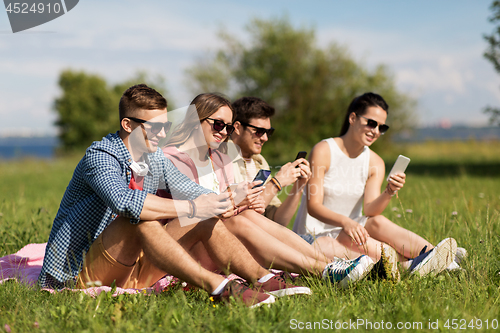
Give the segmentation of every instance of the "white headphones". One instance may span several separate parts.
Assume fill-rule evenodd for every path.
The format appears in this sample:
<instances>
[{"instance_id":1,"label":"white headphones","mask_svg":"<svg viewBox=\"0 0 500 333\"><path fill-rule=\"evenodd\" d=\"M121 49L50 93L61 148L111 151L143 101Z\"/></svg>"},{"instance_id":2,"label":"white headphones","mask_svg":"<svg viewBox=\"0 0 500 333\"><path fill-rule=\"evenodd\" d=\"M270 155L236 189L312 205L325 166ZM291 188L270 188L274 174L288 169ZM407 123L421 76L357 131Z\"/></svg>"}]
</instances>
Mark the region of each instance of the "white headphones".
<instances>
[{"instance_id":1,"label":"white headphones","mask_svg":"<svg viewBox=\"0 0 500 333\"><path fill-rule=\"evenodd\" d=\"M143 162L137 162L133 161L130 165L131 170L138 176L145 176L147 175L149 171L149 167L147 163Z\"/></svg>"}]
</instances>

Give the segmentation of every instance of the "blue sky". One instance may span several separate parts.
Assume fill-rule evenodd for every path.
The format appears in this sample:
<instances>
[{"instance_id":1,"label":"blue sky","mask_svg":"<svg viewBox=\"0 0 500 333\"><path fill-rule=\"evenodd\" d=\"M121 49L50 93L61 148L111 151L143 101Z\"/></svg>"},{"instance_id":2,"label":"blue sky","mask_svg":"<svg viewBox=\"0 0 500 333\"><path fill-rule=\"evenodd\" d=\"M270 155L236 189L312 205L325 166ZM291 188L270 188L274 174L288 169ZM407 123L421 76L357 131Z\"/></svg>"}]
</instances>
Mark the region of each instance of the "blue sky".
<instances>
[{"instance_id":1,"label":"blue sky","mask_svg":"<svg viewBox=\"0 0 500 333\"><path fill-rule=\"evenodd\" d=\"M287 15L295 25L315 28L318 47L324 47L333 42L345 45L355 59L372 69L379 64L385 64L394 75L398 89L414 97L418 103L416 115L421 125L434 125L445 119L457 124L485 125L488 117L481 112L486 105L500 106L500 77L482 55L487 46L481 35L493 31L493 25L488 22L490 1L481 0L429 1L338 0L305 2L292 0L264 1L181 1L82 0L73 10L55 20L24 32L12 34L5 10L0 10L0 118L0 134L41 133L55 133L54 122L57 115L51 110L53 101L60 92L57 86L58 75L63 69L70 68L100 74L112 83L123 81L141 70L165 76L170 95L176 106L186 105L193 97L186 88L184 71L207 52L221 46L216 34L218 30L223 29L243 40L247 37L244 27L252 17L270 19Z\"/></svg>"}]
</instances>

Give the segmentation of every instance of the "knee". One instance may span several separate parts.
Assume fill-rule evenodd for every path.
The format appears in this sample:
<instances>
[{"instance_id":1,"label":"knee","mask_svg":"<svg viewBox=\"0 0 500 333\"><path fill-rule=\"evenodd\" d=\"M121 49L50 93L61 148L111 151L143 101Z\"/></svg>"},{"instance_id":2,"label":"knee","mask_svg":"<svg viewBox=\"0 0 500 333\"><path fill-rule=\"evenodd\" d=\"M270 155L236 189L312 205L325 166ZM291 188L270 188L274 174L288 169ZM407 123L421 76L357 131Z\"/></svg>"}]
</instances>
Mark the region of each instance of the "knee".
<instances>
[{"instance_id":1,"label":"knee","mask_svg":"<svg viewBox=\"0 0 500 333\"><path fill-rule=\"evenodd\" d=\"M370 218L369 226L372 228L377 229L383 229L384 227L387 223L388 219L381 215L377 215L375 216Z\"/></svg>"},{"instance_id":2,"label":"knee","mask_svg":"<svg viewBox=\"0 0 500 333\"><path fill-rule=\"evenodd\" d=\"M243 217L243 216L238 215L224 221L224 225L235 235L237 236L241 236L248 235L253 230L254 226L248 219Z\"/></svg>"}]
</instances>

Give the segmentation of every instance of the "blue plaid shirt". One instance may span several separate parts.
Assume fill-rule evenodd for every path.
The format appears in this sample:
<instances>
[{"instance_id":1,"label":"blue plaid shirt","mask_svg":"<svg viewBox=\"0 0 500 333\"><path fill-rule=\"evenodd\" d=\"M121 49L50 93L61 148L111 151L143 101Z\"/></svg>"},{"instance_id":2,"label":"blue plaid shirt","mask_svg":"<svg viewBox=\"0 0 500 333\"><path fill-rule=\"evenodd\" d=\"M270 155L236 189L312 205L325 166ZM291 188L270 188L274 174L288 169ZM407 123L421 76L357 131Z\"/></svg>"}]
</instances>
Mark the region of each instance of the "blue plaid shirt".
<instances>
[{"instance_id":1,"label":"blue plaid shirt","mask_svg":"<svg viewBox=\"0 0 500 333\"><path fill-rule=\"evenodd\" d=\"M132 156L117 133L106 136L103 140L94 142L87 150L85 155L77 166L63 197L51 231L46 249L43 265L38 282L43 287L61 288L69 282L74 282L80 272L84 257L91 245L100 234L118 215L130 218L131 223L139 223L139 219L147 193L155 194L158 188L166 189L176 200L195 199L200 195L212 192L195 183L179 171L170 160L166 159L161 149L147 155L150 171L144 179L143 191L130 189L129 184L132 176L132 172L129 167L132 162Z\"/></svg>"}]
</instances>

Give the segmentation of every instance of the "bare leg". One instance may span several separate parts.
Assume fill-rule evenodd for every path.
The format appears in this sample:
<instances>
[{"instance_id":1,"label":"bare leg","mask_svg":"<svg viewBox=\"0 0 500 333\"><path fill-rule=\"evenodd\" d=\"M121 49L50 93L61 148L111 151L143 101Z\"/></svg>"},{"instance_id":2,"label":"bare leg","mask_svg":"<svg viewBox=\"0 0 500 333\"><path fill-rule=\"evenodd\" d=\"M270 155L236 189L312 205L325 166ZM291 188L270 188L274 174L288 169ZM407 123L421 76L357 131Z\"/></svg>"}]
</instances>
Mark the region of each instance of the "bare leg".
<instances>
[{"instance_id":1,"label":"bare leg","mask_svg":"<svg viewBox=\"0 0 500 333\"><path fill-rule=\"evenodd\" d=\"M407 258L413 258L417 256L424 246L428 246L427 250L433 249L433 245L420 236L410 231L399 226L388 219L381 215L368 218L365 227L371 237L390 245L400 254Z\"/></svg>"},{"instance_id":2,"label":"bare leg","mask_svg":"<svg viewBox=\"0 0 500 333\"><path fill-rule=\"evenodd\" d=\"M321 252L333 260L335 257L349 259L354 259L366 253L363 251L359 251L358 248L349 248L339 242L338 240L328 236L317 237L312 245L314 246L316 250ZM371 258L376 261L376 256Z\"/></svg>"},{"instance_id":3,"label":"bare leg","mask_svg":"<svg viewBox=\"0 0 500 333\"><path fill-rule=\"evenodd\" d=\"M332 258L317 250L303 239L291 230L249 209L240 214L278 240L306 256L320 260L329 262Z\"/></svg>"},{"instance_id":4,"label":"bare leg","mask_svg":"<svg viewBox=\"0 0 500 333\"><path fill-rule=\"evenodd\" d=\"M247 248L255 259L262 265L266 267L271 267L303 274L308 273L316 275L321 275L327 263L323 260L306 256L292 247L275 238L257 225L241 214L228 219L224 223L227 227Z\"/></svg>"},{"instance_id":5,"label":"bare leg","mask_svg":"<svg viewBox=\"0 0 500 333\"><path fill-rule=\"evenodd\" d=\"M259 265L245 247L225 226L219 219L211 219L189 226L181 227L178 220L173 221L168 223L166 227L167 232L183 247L188 251L198 242L201 241L209 256L215 264L222 269L231 271L251 282L256 281L270 272Z\"/></svg>"},{"instance_id":6,"label":"bare leg","mask_svg":"<svg viewBox=\"0 0 500 333\"><path fill-rule=\"evenodd\" d=\"M202 268L186 251L183 247L166 232L164 227L157 221L143 221L135 225L130 223L129 219L119 217L103 231L103 243L104 247L109 254L119 262L125 265L134 265L142 249L146 256L156 267L177 277L189 283L202 288L209 292L213 292L224 278L221 276Z\"/></svg>"}]
</instances>

